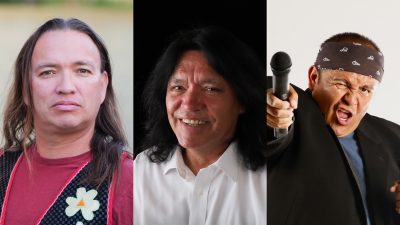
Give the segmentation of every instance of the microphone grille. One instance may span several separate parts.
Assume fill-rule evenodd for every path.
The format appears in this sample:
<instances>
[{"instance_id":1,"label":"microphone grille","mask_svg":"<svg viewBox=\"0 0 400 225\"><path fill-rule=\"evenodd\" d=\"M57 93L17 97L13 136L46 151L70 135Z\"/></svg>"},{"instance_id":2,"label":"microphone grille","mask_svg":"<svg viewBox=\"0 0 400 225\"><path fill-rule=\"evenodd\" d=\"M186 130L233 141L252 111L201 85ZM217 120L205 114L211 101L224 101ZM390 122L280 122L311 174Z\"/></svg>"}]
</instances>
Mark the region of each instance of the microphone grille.
<instances>
[{"instance_id":1,"label":"microphone grille","mask_svg":"<svg viewBox=\"0 0 400 225\"><path fill-rule=\"evenodd\" d=\"M270 62L270 65L273 70L279 71L283 71L289 69L292 65L291 59L289 55L287 53L280 51L282 52L278 52L273 55Z\"/></svg>"}]
</instances>

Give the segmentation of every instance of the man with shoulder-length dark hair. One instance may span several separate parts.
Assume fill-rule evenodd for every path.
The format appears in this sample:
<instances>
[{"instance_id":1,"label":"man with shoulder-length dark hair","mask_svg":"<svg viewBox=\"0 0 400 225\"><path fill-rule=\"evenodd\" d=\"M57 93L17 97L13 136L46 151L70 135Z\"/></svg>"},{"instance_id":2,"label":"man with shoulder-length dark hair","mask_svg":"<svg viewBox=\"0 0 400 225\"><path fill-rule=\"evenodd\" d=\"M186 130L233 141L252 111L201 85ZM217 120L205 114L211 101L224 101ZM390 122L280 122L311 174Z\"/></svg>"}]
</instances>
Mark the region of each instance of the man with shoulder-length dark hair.
<instances>
[{"instance_id":1,"label":"man with shoulder-length dark hair","mask_svg":"<svg viewBox=\"0 0 400 225\"><path fill-rule=\"evenodd\" d=\"M363 225L400 225L400 215L395 212L400 210L400 187L397 185L397 205L394 192L396 188L395 181L400 178L400 126L394 123L367 113L367 109L383 77L384 67L383 55L377 45L370 39L360 34L347 32L337 34L329 38L321 44L315 62L308 71L308 89L304 91L294 86L289 89L289 101L282 101L274 96L271 88L267 92L268 159L268 194L269 198L268 223L276 225L336 225L340 224ZM274 138L272 128L290 128L286 136Z\"/></svg>"},{"instance_id":2,"label":"man with shoulder-length dark hair","mask_svg":"<svg viewBox=\"0 0 400 225\"><path fill-rule=\"evenodd\" d=\"M117 108L112 83L112 72L107 49L98 35L85 23L77 19L62 19L56 18L48 21L38 28L24 44L15 62L14 77L5 108L3 131L5 143L0 158L0 201L1 211L0 224L122 224L131 225L133 221L132 213L133 199L133 162L130 155L125 151L127 143Z\"/></svg>"},{"instance_id":3,"label":"man with shoulder-length dark hair","mask_svg":"<svg viewBox=\"0 0 400 225\"><path fill-rule=\"evenodd\" d=\"M266 224L266 161L262 154L265 150L266 132L264 108L265 102L265 70L255 55L248 47L229 32L216 27L209 27L180 32L169 45L159 60L149 79L144 91L144 106L147 113L146 127L147 133L141 148L148 149L136 157L134 165L135 175L134 196L135 224L178 224Z\"/></svg>"}]
</instances>

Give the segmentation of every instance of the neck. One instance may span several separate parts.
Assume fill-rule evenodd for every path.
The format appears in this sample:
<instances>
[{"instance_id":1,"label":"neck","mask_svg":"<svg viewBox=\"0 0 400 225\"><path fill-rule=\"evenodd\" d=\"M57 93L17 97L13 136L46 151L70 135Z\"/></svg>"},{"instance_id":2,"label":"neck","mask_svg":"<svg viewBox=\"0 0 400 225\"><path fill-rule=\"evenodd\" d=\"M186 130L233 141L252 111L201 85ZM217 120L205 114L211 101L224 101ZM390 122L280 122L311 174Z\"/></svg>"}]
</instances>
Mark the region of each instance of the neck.
<instances>
[{"instance_id":1,"label":"neck","mask_svg":"<svg viewBox=\"0 0 400 225\"><path fill-rule=\"evenodd\" d=\"M90 142L93 136L94 132L94 128L90 129L83 130L79 132L67 133L50 133L40 132L40 130L36 130L36 142L37 150L40 155L45 158L52 159L63 158L76 156L90 151Z\"/></svg>"},{"instance_id":2,"label":"neck","mask_svg":"<svg viewBox=\"0 0 400 225\"><path fill-rule=\"evenodd\" d=\"M183 159L186 165L194 174L195 175L197 175L200 169L205 168L213 163L219 159L220 157L225 151L229 145L229 143L228 143L219 148L210 150L211 149L185 149L182 153Z\"/></svg>"}]
</instances>

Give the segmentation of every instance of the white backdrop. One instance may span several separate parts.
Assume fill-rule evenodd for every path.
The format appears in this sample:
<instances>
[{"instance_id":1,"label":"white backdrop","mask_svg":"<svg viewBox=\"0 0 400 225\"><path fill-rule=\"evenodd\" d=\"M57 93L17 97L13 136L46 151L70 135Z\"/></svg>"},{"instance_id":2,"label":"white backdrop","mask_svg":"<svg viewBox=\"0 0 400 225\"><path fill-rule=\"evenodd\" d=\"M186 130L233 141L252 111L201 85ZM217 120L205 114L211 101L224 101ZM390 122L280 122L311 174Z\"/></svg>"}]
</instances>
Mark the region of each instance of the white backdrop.
<instances>
[{"instance_id":1,"label":"white backdrop","mask_svg":"<svg viewBox=\"0 0 400 225\"><path fill-rule=\"evenodd\" d=\"M291 56L292 62L290 77L290 82L304 89L307 88L307 73L309 66L313 64L318 52L319 46L324 40L337 33L346 32L356 32L365 35L374 41L385 55L385 71L382 82L377 89L374 97L369 107L368 113L387 119L400 124L400 98L396 97L400 95L400 72L397 68L400 64L400 1L392 0L300 0L267 0L267 75L272 75L269 64L273 54L278 51L285 51Z\"/></svg>"}]
</instances>

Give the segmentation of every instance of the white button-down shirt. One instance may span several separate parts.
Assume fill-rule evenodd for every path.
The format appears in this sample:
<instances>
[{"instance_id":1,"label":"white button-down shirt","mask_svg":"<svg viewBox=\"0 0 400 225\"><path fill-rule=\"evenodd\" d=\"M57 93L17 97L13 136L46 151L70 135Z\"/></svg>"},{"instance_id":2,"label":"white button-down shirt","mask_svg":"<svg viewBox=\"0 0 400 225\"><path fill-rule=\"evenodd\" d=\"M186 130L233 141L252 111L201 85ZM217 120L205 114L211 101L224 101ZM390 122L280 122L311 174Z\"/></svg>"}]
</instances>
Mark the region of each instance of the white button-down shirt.
<instances>
[{"instance_id":1,"label":"white button-down shirt","mask_svg":"<svg viewBox=\"0 0 400 225\"><path fill-rule=\"evenodd\" d=\"M134 162L134 225L263 225L267 223L267 179L266 166L255 171L247 169L242 163L235 143L232 143L218 160L207 167L200 170L196 177L184 163L180 147L176 148L171 158L160 164L150 162L146 154L142 153L137 156Z\"/></svg>"}]
</instances>

